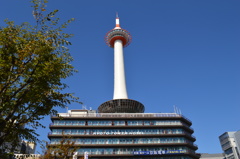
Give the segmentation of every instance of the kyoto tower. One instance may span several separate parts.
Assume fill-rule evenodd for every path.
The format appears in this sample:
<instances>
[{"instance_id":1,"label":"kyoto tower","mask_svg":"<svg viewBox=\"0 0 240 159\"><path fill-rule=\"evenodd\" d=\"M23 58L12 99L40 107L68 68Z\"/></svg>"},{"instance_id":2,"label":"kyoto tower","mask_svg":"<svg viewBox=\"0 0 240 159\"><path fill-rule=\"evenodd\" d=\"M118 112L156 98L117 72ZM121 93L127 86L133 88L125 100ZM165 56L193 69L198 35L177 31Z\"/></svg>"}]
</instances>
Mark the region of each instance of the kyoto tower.
<instances>
[{"instance_id":1,"label":"kyoto tower","mask_svg":"<svg viewBox=\"0 0 240 159\"><path fill-rule=\"evenodd\" d=\"M130 34L127 30L121 28L120 25L120 21L118 15L116 15L116 24L115 28L111 30L107 33L105 37L105 41L106 43L109 47L114 48L114 87L113 100L108 101L102 104L98 107L98 112L101 113L143 113L145 108L144 107L140 102L130 99L128 99L128 97L125 78L124 59L123 48L127 46L131 43L132 38Z\"/></svg>"}]
</instances>

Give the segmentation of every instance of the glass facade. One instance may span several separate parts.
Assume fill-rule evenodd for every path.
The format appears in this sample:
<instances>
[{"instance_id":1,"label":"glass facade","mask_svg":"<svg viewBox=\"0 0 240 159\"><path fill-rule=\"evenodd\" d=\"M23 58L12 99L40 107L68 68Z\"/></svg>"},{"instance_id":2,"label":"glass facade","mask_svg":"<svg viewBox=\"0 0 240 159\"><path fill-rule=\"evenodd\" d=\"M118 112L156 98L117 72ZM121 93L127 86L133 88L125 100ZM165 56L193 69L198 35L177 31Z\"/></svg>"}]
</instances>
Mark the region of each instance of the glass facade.
<instances>
[{"instance_id":1,"label":"glass facade","mask_svg":"<svg viewBox=\"0 0 240 159\"><path fill-rule=\"evenodd\" d=\"M104 155L111 154L133 154L133 152L138 151L154 151L152 152L156 151L177 150L183 150L181 151L186 152L189 150L185 147L167 147L155 148L151 148L141 147L139 148L80 148L78 151L79 154L83 154L84 152L88 152L88 154L93 155L100 154ZM137 156L139 156L138 154Z\"/></svg>"},{"instance_id":2,"label":"glass facade","mask_svg":"<svg viewBox=\"0 0 240 159\"><path fill-rule=\"evenodd\" d=\"M75 141L75 144L82 144L80 145L89 144L140 144L157 143L184 143L188 142L189 143L193 143L189 141L182 137L162 137L160 138L96 138L75 138L70 140ZM51 144L59 144L62 139L56 138L52 138L50 141Z\"/></svg>"},{"instance_id":3,"label":"glass facade","mask_svg":"<svg viewBox=\"0 0 240 159\"><path fill-rule=\"evenodd\" d=\"M112 125L119 126L131 125L129 126L140 125L180 125L184 124L180 121L178 120L127 120L129 121L123 120L114 120L116 121L108 120L101 121L93 120L84 120L80 121L74 120L54 120L53 123L53 125L69 125L69 126L73 125L77 125L100 126L108 126Z\"/></svg>"},{"instance_id":4,"label":"glass facade","mask_svg":"<svg viewBox=\"0 0 240 159\"><path fill-rule=\"evenodd\" d=\"M78 135L129 135L146 134L183 134L186 132L182 129L173 128L171 129L148 129L144 128L146 129L53 129L52 134L61 134Z\"/></svg>"}]
</instances>

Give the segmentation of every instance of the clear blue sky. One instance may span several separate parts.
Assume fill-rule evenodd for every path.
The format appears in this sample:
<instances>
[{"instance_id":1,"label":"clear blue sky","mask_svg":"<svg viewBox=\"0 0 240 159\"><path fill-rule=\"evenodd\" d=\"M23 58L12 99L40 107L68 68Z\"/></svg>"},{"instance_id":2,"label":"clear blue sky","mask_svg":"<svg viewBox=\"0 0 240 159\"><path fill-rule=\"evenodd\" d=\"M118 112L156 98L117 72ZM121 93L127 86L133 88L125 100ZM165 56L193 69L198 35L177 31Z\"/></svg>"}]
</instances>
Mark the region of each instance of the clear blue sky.
<instances>
[{"instance_id":1,"label":"clear blue sky","mask_svg":"<svg viewBox=\"0 0 240 159\"><path fill-rule=\"evenodd\" d=\"M173 112L173 104L181 110L182 114L191 120L195 131L194 135L197 139L196 143L199 147L198 153L221 153L218 136L227 131L235 131L240 129L240 120L239 116L240 108L240 12L240 0L203 0L199 1L189 0L85 0L50 0L46 11L60 10L58 15L62 21L72 18L76 19L66 31L75 35L70 41L74 44L69 48L74 60L73 65L80 71L64 81L70 86L69 91L74 92L86 106L95 109L104 102L112 99L113 91L113 50L104 44L104 35L115 26L115 13L118 11L122 28L127 29L133 36L132 44L125 49L125 64L128 94L130 99L138 100L146 106L146 113L154 113L159 112L166 113ZM10 0L0 0L0 25L3 25L3 20L7 18L14 21L18 24L22 22L34 22L31 5L28 1ZM48 125L51 119L47 116L43 123L47 126L45 130L39 130L41 139L47 140ZM68 109L81 109L81 105L71 104ZM67 110L60 110L61 113Z\"/></svg>"}]
</instances>

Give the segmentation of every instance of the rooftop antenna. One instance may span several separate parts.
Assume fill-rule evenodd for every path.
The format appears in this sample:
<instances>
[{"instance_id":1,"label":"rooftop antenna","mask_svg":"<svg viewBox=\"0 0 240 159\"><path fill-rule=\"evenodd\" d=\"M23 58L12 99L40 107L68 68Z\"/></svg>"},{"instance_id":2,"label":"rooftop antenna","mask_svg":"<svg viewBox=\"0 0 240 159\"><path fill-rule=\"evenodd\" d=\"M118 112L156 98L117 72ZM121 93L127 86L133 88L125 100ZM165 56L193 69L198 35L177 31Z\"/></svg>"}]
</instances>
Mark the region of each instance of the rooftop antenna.
<instances>
[{"instance_id":1,"label":"rooftop antenna","mask_svg":"<svg viewBox=\"0 0 240 159\"><path fill-rule=\"evenodd\" d=\"M181 110L174 105L174 113L181 115L182 115Z\"/></svg>"},{"instance_id":2,"label":"rooftop antenna","mask_svg":"<svg viewBox=\"0 0 240 159\"><path fill-rule=\"evenodd\" d=\"M179 108L177 107L176 106L177 114L181 114L179 112Z\"/></svg>"},{"instance_id":3,"label":"rooftop antenna","mask_svg":"<svg viewBox=\"0 0 240 159\"><path fill-rule=\"evenodd\" d=\"M179 110L179 114L182 115L181 110L180 108Z\"/></svg>"},{"instance_id":4,"label":"rooftop antenna","mask_svg":"<svg viewBox=\"0 0 240 159\"><path fill-rule=\"evenodd\" d=\"M85 110L87 109L85 105L82 105L82 109Z\"/></svg>"},{"instance_id":5,"label":"rooftop antenna","mask_svg":"<svg viewBox=\"0 0 240 159\"><path fill-rule=\"evenodd\" d=\"M173 104L174 109L174 113L178 114L177 113L176 106L174 105Z\"/></svg>"}]
</instances>

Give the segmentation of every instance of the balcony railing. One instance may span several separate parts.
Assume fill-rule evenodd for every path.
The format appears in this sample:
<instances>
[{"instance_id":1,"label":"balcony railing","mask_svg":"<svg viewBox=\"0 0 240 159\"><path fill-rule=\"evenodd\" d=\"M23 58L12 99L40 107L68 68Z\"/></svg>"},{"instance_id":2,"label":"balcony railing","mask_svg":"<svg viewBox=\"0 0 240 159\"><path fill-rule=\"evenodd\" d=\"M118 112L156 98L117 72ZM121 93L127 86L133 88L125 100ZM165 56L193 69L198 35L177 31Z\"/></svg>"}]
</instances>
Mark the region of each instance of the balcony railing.
<instances>
[{"instance_id":1,"label":"balcony railing","mask_svg":"<svg viewBox=\"0 0 240 159\"><path fill-rule=\"evenodd\" d=\"M87 132L86 131L81 133L77 132L68 132L60 131L58 132L49 132L48 134L49 136L53 135L62 136L64 133L64 135L79 136L83 135L90 136L103 135L116 136L114 135L130 136L140 135L141 136L147 136L145 135L149 136L154 135L152 136L159 135L186 135L191 138L196 139L195 136L194 136L187 132L175 133L161 133L157 132L157 133L152 132L154 133L138 132L126 132L128 133L122 132L110 132L112 133L106 132L97 132L93 133Z\"/></svg>"},{"instance_id":2,"label":"balcony railing","mask_svg":"<svg viewBox=\"0 0 240 159\"><path fill-rule=\"evenodd\" d=\"M81 148L78 152L77 150L77 155L80 156L84 155L85 151L86 152L93 157L94 156L125 156L125 157L129 155L132 156L135 151L131 150L125 150L121 149L115 150L101 149L90 150L86 150L83 148ZM160 150L160 151L150 150L149 152L151 151L151 156L155 155L159 155L159 153L156 153L161 151L161 154L160 155L166 154L170 154L174 155L175 154L179 155L184 154L189 154L195 156L194 158L198 158L199 159L200 155L200 154L195 153L195 151L190 149L186 149L182 150L183 149L179 150ZM51 146L51 144L47 144L50 146ZM181 151L181 153L178 152ZM146 152L145 150L144 152ZM175 152L177 153L174 153Z\"/></svg>"},{"instance_id":3,"label":"balcony railing","mask_svg":"<svg viewBox=\"0 0 240 159\"><path fill-rule=\"evenodd\" d=\"M175 126L182 125L187 128L193 131L194 131L193 128L189 127L190 126L182 122L173 122L159 123L149 124L151 125L147 124L147 125L143 123L139 124L129 124L127 123L115 124L112 122L108 124L89 124L86 122L83 124L78 124L80 125L75 124L65 123L50 123L49 126L52 127L52 126L63 127L67 128L68 127L70 128L74 126L74 127L85 126L97 126L95 127L108 126L112 127L119 126L128 126L126 127L130 126L130 127L134 126L138 127L136 126L166 126L164 125L169 126L167 125Z\"/></svg>"},{"instance_id":4,"label":"balcony railing","mask_svg":"<svg viewBox=\"0 0 240 159\"><path fill-rule=\"evenodd\" d=\"M59 116L64 117L181 117L182 115L174 113L82 113L84 114L78 113L79 114L73 113L59 113Z\"/></svg>"},{"instance_id":5,"label":"balcony railing","mask_svg":"<svg viewBox=\"0 0 240 159\"><path fill-rule=\"evenodd\" d=\"M138 146L147 146L151 145L160 146L167 146L171 145L180 146L183 144L187 144L189 145L197 148L198 147L197 145L192 143L193 142L185 141L180 141L176 142L172 141L173 142L135 142L137 143L131 142L124 142L126 143L120 142L75 142L74 146L84 146L101 147L111 147L126 146L128 145L133 146L137 145ZM59 142L55 141L56 142L52 142L48 143L48 146L52 146L60 144L60 140Z\"/></svg>"}]
</instances>

